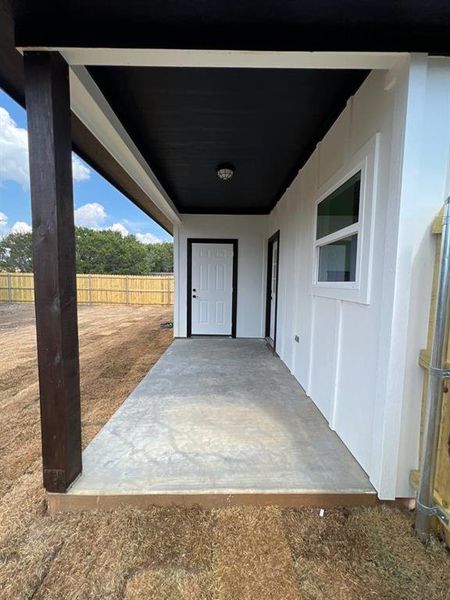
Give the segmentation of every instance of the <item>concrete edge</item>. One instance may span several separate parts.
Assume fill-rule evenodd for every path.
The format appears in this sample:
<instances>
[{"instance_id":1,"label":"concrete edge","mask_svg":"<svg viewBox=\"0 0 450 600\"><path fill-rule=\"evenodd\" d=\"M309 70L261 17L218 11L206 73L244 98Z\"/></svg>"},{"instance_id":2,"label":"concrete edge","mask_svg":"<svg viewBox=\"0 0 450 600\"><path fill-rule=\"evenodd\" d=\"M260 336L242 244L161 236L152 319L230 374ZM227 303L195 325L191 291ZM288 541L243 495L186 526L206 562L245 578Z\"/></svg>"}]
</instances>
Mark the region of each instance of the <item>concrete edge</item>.
<instances>
[{"instance_id":1,"label":"concrete edge","mask_svg":"<svg viewBox=\"0 0 450 600\"><path fill-rule=\"evenodd\" d=\"M288 493L284 494L272 493L243 493L223 494L219 493L209 494L194 493L190 494L178 494L174 493L160 494L102 494L82 495L47 493L48 511L52 514L70 511L82 511L100 509L112 509L120 507L132 507L144 509L153 506L168 506L175 505L188 507L199 506L206 508L213 508L237 506L263 506L296 507L308 507L327 508L339 506L374 506L380 502L374 492L358 493L335 493Z\"/></svg>"}]
</instances>

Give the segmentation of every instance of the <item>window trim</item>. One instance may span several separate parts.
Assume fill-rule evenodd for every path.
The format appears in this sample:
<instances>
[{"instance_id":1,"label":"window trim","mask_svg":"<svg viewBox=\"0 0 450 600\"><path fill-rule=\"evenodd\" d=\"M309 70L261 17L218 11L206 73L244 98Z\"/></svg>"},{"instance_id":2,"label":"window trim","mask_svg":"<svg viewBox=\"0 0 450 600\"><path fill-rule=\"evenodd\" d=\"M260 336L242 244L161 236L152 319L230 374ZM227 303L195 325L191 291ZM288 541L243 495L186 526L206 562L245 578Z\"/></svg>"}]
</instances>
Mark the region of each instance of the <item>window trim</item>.
<instances>
[{"instance_id":1,"label":"window trim","mask_svg":"<svg viewBox=\"0 0 450 600\"><path fill-rule=\"evenodd\" d=\"M370 304L370 286L372 266L374 214L375 213L379 138L381 134L376 134L372 139L353 155L345 168L341 168L320 187L317 192L314 205L314 217L312 295ZM316 240L317 230L318 210L319 204L360 171L361 173L359 211L358 222ZM334 282L318 281L320 248L331 243L356 234L357 236L357 249L355 281Z\"/></svg>"}]
</instances>

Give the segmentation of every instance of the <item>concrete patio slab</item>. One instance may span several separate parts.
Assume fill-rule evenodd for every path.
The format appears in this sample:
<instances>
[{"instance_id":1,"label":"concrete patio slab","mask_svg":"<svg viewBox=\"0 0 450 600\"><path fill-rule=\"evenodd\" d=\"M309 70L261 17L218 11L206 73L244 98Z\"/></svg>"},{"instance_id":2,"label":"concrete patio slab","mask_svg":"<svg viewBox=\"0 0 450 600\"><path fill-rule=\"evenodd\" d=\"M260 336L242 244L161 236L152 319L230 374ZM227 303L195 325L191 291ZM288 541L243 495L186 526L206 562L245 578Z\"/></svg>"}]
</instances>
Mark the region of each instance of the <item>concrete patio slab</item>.
<instances>
[{"instance_id":1,"label":"concrete patio slab","mask_svg":"<svg viewBox=\"0 0 450 600\"><path fill-rule=\"evenodd\" d=\"M83 454L83 472L65 496L86 495L90 496L153 495L176 494L180 495L243 494L375 494L365 473L336 434L330 430L324 418L280 360L272 353L263 340L208 338L176 339L166 352L86 449Z\"/></svg>"}]
</instances>

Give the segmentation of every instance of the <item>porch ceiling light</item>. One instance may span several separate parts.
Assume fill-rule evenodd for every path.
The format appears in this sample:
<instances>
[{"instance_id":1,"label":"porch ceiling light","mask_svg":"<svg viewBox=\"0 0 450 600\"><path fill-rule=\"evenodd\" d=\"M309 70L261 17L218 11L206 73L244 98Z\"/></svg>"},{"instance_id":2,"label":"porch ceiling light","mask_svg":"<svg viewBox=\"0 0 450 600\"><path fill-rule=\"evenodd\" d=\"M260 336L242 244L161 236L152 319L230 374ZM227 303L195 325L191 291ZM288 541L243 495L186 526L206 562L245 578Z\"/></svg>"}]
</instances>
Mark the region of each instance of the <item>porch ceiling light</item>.
<instances>
[{"instance_id":1,"label":"porch ceiling light","mask_svg":"<svg viewBox=\"0 0 450 600\"><path fill-rule=\"evenodd\" d=\"M233 165L229 163L225 163L217 166L217 170L216 170L218 178L222 180L223 181L229 181L233 177L234 173L235 170Z\"/></svg>"}]
</instances>

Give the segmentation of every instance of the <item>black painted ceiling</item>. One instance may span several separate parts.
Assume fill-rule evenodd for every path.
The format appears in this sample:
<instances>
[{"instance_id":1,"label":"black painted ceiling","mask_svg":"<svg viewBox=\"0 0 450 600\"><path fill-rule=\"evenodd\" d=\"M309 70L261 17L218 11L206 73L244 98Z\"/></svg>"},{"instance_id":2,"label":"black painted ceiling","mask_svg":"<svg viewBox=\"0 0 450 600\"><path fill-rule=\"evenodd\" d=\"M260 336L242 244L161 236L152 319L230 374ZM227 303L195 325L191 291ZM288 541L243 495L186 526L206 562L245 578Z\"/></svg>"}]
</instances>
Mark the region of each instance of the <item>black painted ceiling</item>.
<instances>
[{"instance_id":1,"label":"black painted ceiling","mask_svg":"<svg viewBox=\"0 0 450 600\"><path fill-rule=\"evenodd\" d=\"M366 73L339 71L202 70L114 68L97 67L90 69L109 101L181 211L222 212L266 212L272 207L344 106L347 99L359 86ZM450 54L450 0L70 0L10 0L11 12L7 14L8 35L5 42L0 21L0 84L23 103L23 78L21 58L13 46L204 49L303 51L393 51ZM94 164L98 155L85 131L80 127L76 144L86 159ZM221 183L215 176L215 166L221 161L232 161L236 167L236 177L228 184ZM102 169L113 181L116 175L104 160ZM0 0L1 11L7 0Z\"/></svg>"},{"instance_id":2,"label":"black painted ceiling","mask_svg":"<svg viewBox=\"0 0 450 600\"><path fill-rule=\"evenodd\" d=\"M363 71L327 70L144 68L90 67L91 74L180 212L231 213L265 213L270 211L345 105L350 95L355 92L367 74ZM223 182L216 176L216 166L224 162L230 162L236 167L232 181Z\"/></svg>"},{"instance_id":3,"label":"black painted ceiling","mask_svg":"<svg viewBox=\"0 0 450 600\"><path fill-rule=\"evenodd\" d=\"M11 0L16 22L16 41L21 45L157 48L304 50L378 50L419 51L441 53L450 52L450 0L63 0Z\"/></svg>"}]
</instances>

